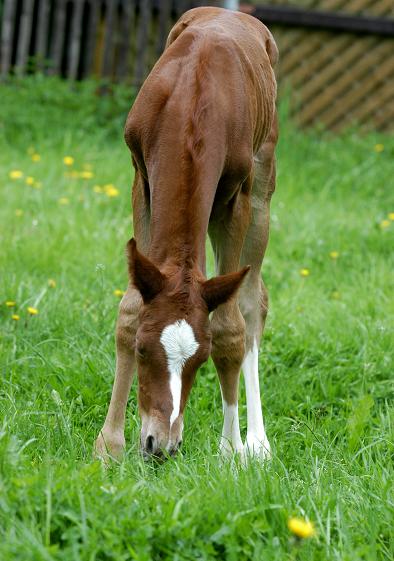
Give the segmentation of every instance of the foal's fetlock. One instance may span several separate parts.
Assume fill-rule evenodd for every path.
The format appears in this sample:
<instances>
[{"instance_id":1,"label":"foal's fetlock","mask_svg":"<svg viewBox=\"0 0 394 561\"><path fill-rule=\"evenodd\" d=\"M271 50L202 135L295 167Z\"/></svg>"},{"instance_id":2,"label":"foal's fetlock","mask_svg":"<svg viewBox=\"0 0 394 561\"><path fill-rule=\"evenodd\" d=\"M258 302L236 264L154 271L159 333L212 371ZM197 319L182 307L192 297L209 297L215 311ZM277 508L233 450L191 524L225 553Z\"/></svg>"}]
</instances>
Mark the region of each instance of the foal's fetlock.
<instances>
[{"instance_id":1,"label":"foal's fetlock","mask_svg":"<svg viewBox=\"0 0 394 561\"><path fill-rule=\"evenodd\" d=\"M103 426L96 440L93 453L95 458L102 460L106 464L110 463L110 459L121 460L125 449L125 440L123 432L119 431L113 431Z\"/></svg>"},{"instance_id":2,"label":"foal's fetlock","mask_svg":"<svg viewBox=\"0 0 394 561\"><path fill-rule=\"evenodd\" d=\"M220 453L223 458L231 459L233 457L238 455L242 458L244 455L244 447L242 443L233 445L228 438L221 437L219 448Z\"/></svg>"},{"instance_id":3,"label":"foal's fetlock","mask_svg":"<svg viewBox=\"0 0 394 561\"><path fill-rule=\"evenodd\" d=\"M272 456L270 444L266 436L259 437L253 433L248 433L244 446L244 453L246 458L251 457L257 458L263 460L271 460Z\"/></svg>"}]
</instances>

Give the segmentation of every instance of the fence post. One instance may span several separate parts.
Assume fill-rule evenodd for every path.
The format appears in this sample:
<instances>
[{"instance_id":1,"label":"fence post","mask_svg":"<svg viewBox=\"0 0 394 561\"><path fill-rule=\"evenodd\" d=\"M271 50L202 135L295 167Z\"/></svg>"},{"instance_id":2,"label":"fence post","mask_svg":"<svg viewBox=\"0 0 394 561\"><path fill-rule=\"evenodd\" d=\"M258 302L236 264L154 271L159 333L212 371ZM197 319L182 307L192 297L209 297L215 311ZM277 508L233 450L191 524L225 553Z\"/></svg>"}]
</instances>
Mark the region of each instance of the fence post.
<instances>
[{"instance_id":1,"label":"fence post","mask_svg":"<svg viewBox=\"0 0 394 561\"><path fill-rule=\"evenodd\" d=\"M16 62L16 71L18 75L23 75L26 69L26 65L27 61L32 28L33 8L33 0L24 0L22 7L22 11L17 51Z\"/></svg>"},{"instance_id":2,"label":"fence post","mask_svg":"<svg viewBox=\"0 0 394 561\"><path fill-rule=\"evenodd\" d=\"M3 8L3 17L1 33L1 74L4 78L9 72L11 65L12 50L14 30L14 22L16 7L16 2L13 0L5 0Z\"/></svg>"},{"instance_id":3,"label":"fence post","mask_svg":"<svg viewBox=\"0 0 394 561\"><path fill-rule=\"evenodd\" d=\"M175 12L176 20L186 11L191 8L197 6L197 2L194 0L195 1L187 0L175 0L174 3Z\"/></svg>"},{"instance_id":4,"label":"fence post","mask_svg":"<svg viewBox=\"0 0 394 561\"><path fill-rule=\"evenodd\" d=\"M102 77L109 78L111 75L113 59L114 30L114 26L116 14L116 4L115 0L107 0L106 5L105 31L104 40L104 50L102 66Z\"/></svg>"},{"instance_id":5,"label":"fence post","mask_svg":"<svg viewBox=\"0 0 394 561\"><path fill-rule=\"evenodd\" d=\"M120 24L119 54L116 77L121 80L127 77L129 69L130 48L131 42L131 30L133 25L135 10L135 0L123 0L122 5L123 12Z\"/></svg>"},{"instance_id":6,"label":"fence post","mask_svg":"<svg viewBox=\"0 0 394 561\"><path fill-rule=\"evenodd\" d=\"M97 37L97 29L99 21L100 15L100 6L97 0L90 0L89 7L89 19L87 28L87 32L86 45L83 56L83 72L84 76L91 76L96 45Z\"/></svg>"},{"instance_id":7,"label":"fence post","mask_svg":"<svg viewBox=\"0 0 394 561\"><path fill-rule=\"evenodd\" d=\"M39 69L43 70L45 66L45 61L47 56L48 40L48 35L49 15L50 11L49 0L41 0L39 4L38 20L37 25L37 51L36 49L37 64Z\"/></svg>"},{"instance_id":8,"label":"fence post","mask_svg":"<svg viewBox=\"0 0 394 561\"><path fill-rule=\"evenodd\" d=\"M151 13L151 0L144 0L140 5L139 23L138 28L137 38L136 61L134 77L134 84L138 87L141 85L145 76L146 68L145 56L146 54L146 47L148 43L148 31L150 23Z\"/></svg>"},{"instance_id":9,"label":"fence post","mask_svg":"<svg viewBox=\"0 0 394 561\"><path fill-rule=\"evenodd\" d=\"M74 0L74 5L71 26L70 53L67 72L68 77L74 80L77 78L81 47L82 21L84 0Z\"/></svg>"},{"instance_id":10,"label":"fence post","mask_svg":"<svg viewBox=\"0 0 394 561\"><path fill-rule=\"evenodd\" d=\"M52 43L50 53L51 63L52 63L48 73L52 75L56 75L60 74L64 41L66 12L66 4L65 0L59 0L56 4L56 8L54 26L52 37Z\"/></svg>"},{"instance_id":11,"label":"fence post","mask_svg":"<svg viewBox=\"0 0 394 561\"><path fill-rule=\"evenodd\" d=\"M223 5L223 7L228 9L231 10L238 10L239 8L239 0L224 0Z\"/></svg>"},{"instance_id":12,"label":"fence post","mask_svg":"<svg viewBox=\"0 0 394 561\"><path fill-rule=\"evenodd\" d=\"M158 39L157 41L156 52L157 56L160 56L164 49L166 41L170 26L169 27L169 22L171 18L171 9L170 0L163 0L160 2L159 21Z\"/></svg>"}]
</instances>

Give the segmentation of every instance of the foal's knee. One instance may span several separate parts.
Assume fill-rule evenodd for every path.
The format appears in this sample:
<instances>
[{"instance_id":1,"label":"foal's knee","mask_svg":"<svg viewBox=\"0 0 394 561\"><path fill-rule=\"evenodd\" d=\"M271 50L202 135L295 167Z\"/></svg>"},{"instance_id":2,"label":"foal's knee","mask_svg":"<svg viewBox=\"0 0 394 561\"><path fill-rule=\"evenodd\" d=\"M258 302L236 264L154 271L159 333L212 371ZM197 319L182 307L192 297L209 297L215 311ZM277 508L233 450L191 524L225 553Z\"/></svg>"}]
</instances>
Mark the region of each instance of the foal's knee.
<instances>
[{"instance_id":1,"label":"foal's knee","mask_svg":"<svg viewBox=\"0 0 394 561\"><path fill-rule=\"evenodd\" d=\"M250 284L243 287L240 296L240 308L246 324L246 350L247 352L253 347L255 340L259 341L263 332L268 311L268 292L260 276L260 271L256 280L251 280Z\"/></svg>"},{"instance_id":2,"label":"foal's knee","mask_svg":"<svg viewBox=\"0 0 394 561\"><path fill-rule=\"evenodd\" d=\"M117 347L126 347L132 351L135 349L135 339L138 326L138 317L142 302L141 296L137 290L133 289L128 289L119 306L119 311L116 329L116 341Z\"/></svg>"},{"instance_id":3,"label":"foal's knee","mask_svg":"<svg viewBox=\"0 0 394 561\"><path fill-rule=\"evenodd\" d=\"M212 358L214 359L216 366L224 371L238 369L240 368L242 363L245 352L245 321L239 309L238 305L229 308L222 306L214 312L211 322L212 338Z\"/></svg>"},{"instance_id":4,"label":"foal's knee","mask_svg":"<svg viewBox=\"0 0 394 561\"><path fill-rule=\"evenodd\" d=\"M261 315L262 321L262 327L264 328L265 323L268 312L268 305L269 303L268 292L263 281L261 281L261 285L259 303L259 310Z\"/></svg>"}]
</instances>

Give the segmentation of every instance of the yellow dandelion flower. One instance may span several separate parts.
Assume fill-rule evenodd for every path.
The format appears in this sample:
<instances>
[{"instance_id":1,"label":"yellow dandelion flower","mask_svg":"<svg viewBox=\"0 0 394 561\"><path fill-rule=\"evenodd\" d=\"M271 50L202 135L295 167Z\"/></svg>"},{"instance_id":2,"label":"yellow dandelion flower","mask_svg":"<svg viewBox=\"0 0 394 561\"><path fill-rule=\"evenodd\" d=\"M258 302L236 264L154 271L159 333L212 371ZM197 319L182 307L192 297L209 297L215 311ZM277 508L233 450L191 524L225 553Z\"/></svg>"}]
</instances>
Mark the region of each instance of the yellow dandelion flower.
<instances>
[{"instance_id":1,"label":"yellow dandelion flower","mask_svg":"<svg viewBox=\"0 0 394 561\"><path fill-rule=\"evenodd\" d=\"M41 160L41 156L37 153L33 153L35 154L32 154L31 158L33 162L39 162Z\"/></svg>"},{"instance_id":2,"label":"yellow dandelion flower","mask_svg":"<svg viewBox=\"0 0 394 561\"><path fill-rule=\"evenodd\" d=\"M48 279L48 286L51 288L55 288L56 286L56 281L53 279Z\"/></svg>"},{"instance_id":3,"label":"yellow dandelion flower","mask_svg":"<svg viewBox=\"0 0 394 561\"><path fill-rule=\"evenodd\" d=\"M300 275L303 277L306 277L310 275L310 270L306 268L302 268L300 271Z\"/></svg>"},{"instance_id":4,"label":"yellow dandelion flower","mask_svg":"<svg viewBox=\"0 0 394 561\"><path fill-rule=\"evenodd\" d=\"M379 143L374 146L374 148L375 152L379 153L383 151L384 149L384 145L380 143Z\"/></svg>"},{"instance_id":5,"label":"yellow dandelion flower","mask_svg":"<svg viewBox=\"0 0 394 561\"><path fill-rule=\"evenodd\" d=\"M124 291L119 289L115 289L113 293L114 295L118 297L122 297L125 293Z\"/></svg>"},{"instance_id":6,"label":"yellow dandelion flower","mask_svg":"<svg viewBox=\"0 0 394 561\"><path fill-rule=\"evenodd\" d=\"M14 314L11 316L12 320L17 321L21 318L20 317L18 314Z\"/></svg>"},{"instance_id":7,"label":"yellow dandelion flower","mask_svg":"<svg viewBox=\"0 0 394 561\"><path fill-rule=\"evenodd\" d=\"M93 187L93 191L96 193L102 193L103 191L102 187L98 186L100 185L96 185Z\"/></svg>"},{"instance_id":8,"label":"yellow dandelion flower","mask_svg":"<svg viewBox=\"0 0 394 561\"><path fill-rule=\"evenodd\" d=\"M16 302L14 301L6 301L5 304L7 307L14 307L16 304Z\"/></svg>"},{"instance_id":9,"label":"yellow dandelion flower","mask_svg":"<svg viewBox=\"0 0 394 561\"><path fill-rule=\"evenodd\" d=\"M14 180L19 179L21 179L23 176L23 172L20 170L13 170L9 172L9 177Z\"/></svg>"},{"instance_id":10,"label":"yellow dandelion flower","mask_svg":"<svg viewBox=\"0 0 394 561\"><path fill-rule=\"evenodd\" d=\"M83 179L90 179L94 177L94 176L93 172L85 170L81 172L80 171L79 176Z\"/></svg>"},{"instance_id":11,"label":"yellow dandelion flower","mask_svg":"<svg viewBox=\"0 0 394 561\"><path fill-rule=\"evenodd\" d=\"M390 212L388 215L388 219L391 221L394 221L394 212Z\"/></svg>"},{"instance_id":12,"label":"yellow dandelion flower","mask_svg":"<svg viewBox=\"0 0 394 561\"><path fill-rule=\"evenodd\" d=\"M70 156L65 156L63 159L63 163L67 166L72 166L74 163L74 158Z\"/></svg>"},{"instance_id":13,"label":"yellow dandelion flower","mask_svg":"<svg viewBox=\"0 0 394 561\"><path fill-rule=\"evenodd\" d=\"M36 308L28 306L27 310L30 315L36 315L38 314L38 310Z\"/></svg>"},{"instance_id":14,"label":"yellow dandelion flower","mask_svg":"<svg viewBox=\"0 0 394 561\"><path fill-rule=\"evenodd\" d=\"M380 222L380 227L381 229L385 229L389 227L390 225L390 220L385 219Z\"/></svg>"},{"instance_id":15,"label":"yellow dandelion flower","mask_svg":"<svg viewBox=\"0 0 394 561\"><path fill-rule=\"evenodd\" d=\"M340 295L339 291L333 291L331 294L332 299L336 300L340 299Z\"/></svg>"},{"instance_id":16,"label":"yellow dandelion flower","mask_svg":"<svg viewBox=\"0 0 394 561\"><path fill-rule=\"evenodd\" d=\"M16 209L15 212L15 216L20 217L23 215L24 211L21 209Z\"/></svg>"},{"instance_id":17,"label":"yellow dandelion flower","mask_svg":"<svg viewBox=\"0 0 394 561\"><path fill-rule=\"evenodd\" d=\"M119 190L117 188L113 187L111 188L107 188L105 192L108 197L115 197L119 195Z\"/></svg>"},{"instance_id":18,"label":"yellow dandelion flower","mask_svg":"<svg viewBox=\"0 0 394 561\"><path fill-rule=\"evenodd\" d=\"M33 177L32 176L28 176L27 178L26 176L25 183L28 185L32 185L30 186L34 185L35 181Z\"/></svg>"},{"instance_id":19,"label":"yellow dandelion flower","mask_svg":"<svg viewBox=\"0 0 394 561\"><path fill-rule=\"evenodd\" d=\"M60 198L59 198L58 202L60 203L58 204L64 205L68 205L69 203L69 199L66 197L62 197Z\"/></svg>"},{"instance_id":20,"label":"yellow dandelion flower","mask_svg":"<svg viewBox=\"0 0 394 561\"><path fill-rule=\"evenodd\" d=\"M335 251L331 251L329 254L330 258L334 260L336 260L339 256L339 252Z\"/></svg>"},{"instance_id":21,"label":"yellow dandelion flower","mask_svg":"<svg viewBox=\"0 0 394 561\"><path fill-rule=\"evenodd\" d=\"M105 192L114 188L115 188L115 185L111 183L109 184L105 184L103 187L103 189Z\"/></svg>"},{"instance_id":22,"label":"yellow dandelion flower","mask_svg":"<svg viewBox=\"0 0 394 561\"><path fill-rule=\"evenodd\" d=\"M316 533L315 529L312 523L300 518L293 517L288 520L288 528L293 534L299 538L309 538L315 535Z\"/></svg>"}]
</instances>

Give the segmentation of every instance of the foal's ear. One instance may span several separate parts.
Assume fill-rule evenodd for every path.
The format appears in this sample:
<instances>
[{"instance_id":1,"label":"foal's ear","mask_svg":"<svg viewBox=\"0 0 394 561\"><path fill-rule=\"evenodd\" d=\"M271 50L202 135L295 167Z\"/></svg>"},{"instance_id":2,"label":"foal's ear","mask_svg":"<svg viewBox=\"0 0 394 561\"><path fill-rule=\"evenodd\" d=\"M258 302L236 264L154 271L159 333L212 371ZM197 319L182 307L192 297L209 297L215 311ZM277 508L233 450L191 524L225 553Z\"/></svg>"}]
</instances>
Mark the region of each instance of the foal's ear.
<instances>
[{"instance_id":1,"label":"foal's ear","mask_svg":"<svg viewBox=\"0 0 394 561\"><path fill-rule=\"evenodd\" d=\"M236 292L240 286L244 278L251 268L247 266L237 272L215 277L202 283L202 296L207 305L209 312L213 311L218 306L229 300Z\"/></svg>"},{"instance_id":2,"label":"foal's ear","mask_svg":"<svg viewBox=\"0 0 394 561\"><path fill-rule=\"evenodd\" d=\"M138 251L136 246L136 242L133 237L127 244L126 249L128 263L128 267L130 279L141 294L144 303L150 302L164 287L165 277L155 265Z\"/></svg>"}]
</instances>

